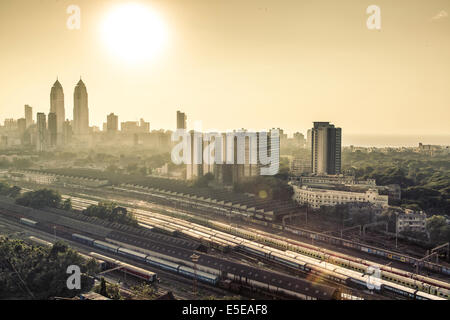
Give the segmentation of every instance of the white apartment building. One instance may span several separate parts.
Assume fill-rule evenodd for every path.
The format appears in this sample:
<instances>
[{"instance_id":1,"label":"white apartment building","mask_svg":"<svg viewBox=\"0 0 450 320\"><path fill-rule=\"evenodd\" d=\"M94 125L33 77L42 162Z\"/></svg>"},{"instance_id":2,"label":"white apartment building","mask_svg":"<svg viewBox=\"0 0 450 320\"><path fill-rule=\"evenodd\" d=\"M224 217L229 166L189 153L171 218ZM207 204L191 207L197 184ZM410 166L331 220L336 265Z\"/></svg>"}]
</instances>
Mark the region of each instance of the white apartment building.
<instances>
[{"instance_id":1,"label":"white apartment building","mask_svg":"<svg viewBox=\"0 0 450 320\"><path fill-rule=\"evenodd\" d=\"M354 192L326 189L312 188L305 186L300 187L292 184L294 192L293 200L300 204L307 204L314 208L319 208L322 206L334 206L339 204L343 204L355 202L367 202L382 207L388 207L388 195L379 195L378 190L374 189L370 189L365 192Z\"/></svg>"},{"instance_id":2,"label":"white apartment building","mask_svg":"<svg viewBox=\"0 0 450 320\"><path fill-rule=\"evenodd\" d=\"M425 213L421 211L417 213L411 210L406 209L404 213L399 214L397 217L397 232L409 231L420 232L426 232L426 221L427 217Z\"/></svg>"}]
</instances>

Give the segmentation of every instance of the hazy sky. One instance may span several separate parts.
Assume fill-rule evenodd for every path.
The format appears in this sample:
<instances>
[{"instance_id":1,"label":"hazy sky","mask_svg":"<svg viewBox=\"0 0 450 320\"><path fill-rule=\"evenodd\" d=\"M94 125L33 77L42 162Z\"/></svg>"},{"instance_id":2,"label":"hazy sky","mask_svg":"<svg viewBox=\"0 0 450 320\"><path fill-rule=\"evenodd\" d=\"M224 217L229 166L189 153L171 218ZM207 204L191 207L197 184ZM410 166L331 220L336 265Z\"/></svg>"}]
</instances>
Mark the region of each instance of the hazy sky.
<instances>
[{"instance_id":1,"label":"hazy sky","mask_svg":"<svg viewBox=\"0 0 450 320\"><path fill-rule=\"evenodd\" d=\"M304 131L312 126L312 121L329 121L343 128L344 134L450 134L450 2L446 0L233 0L167 0L139 1L148 5L161 17L168 30L167 44L160 55L142 63L126 64L106 46L99 31L106 14L118 4L131 1L79 0L0 0L0 7L0 89L0 120L23 117L23 104L30 104L35 110L48 113L50 88L58 76L65 93L66 117L73 119L73 90L81 74L89 94L90 124L101 126L109 112L119 114L119 121L145 119L150 122L152 129L175 127L175 113L179 108L188 114L188 124L201 119L204 129L261 128L281 127L289 132ZM382 30L368 30L366 8L373 3L381 8ZM66 26L68 6L73 4L81 7L81 30L69 30Z\"/></svg>"}]
</instances>

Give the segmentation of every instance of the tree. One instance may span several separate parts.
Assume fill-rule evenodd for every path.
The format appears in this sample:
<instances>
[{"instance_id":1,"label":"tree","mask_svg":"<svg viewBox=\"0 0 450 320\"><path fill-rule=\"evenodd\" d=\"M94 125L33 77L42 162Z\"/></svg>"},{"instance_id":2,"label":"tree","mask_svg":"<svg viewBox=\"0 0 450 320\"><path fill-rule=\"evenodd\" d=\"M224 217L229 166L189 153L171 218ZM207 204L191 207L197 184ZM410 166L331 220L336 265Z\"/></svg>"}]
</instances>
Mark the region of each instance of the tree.
<instances>
[{"instance_id":1,"label":"tree","mask_svg":"<svg viewBox=\"0 0 450 320\"><path fill-rule=\"evenodd\" d=\"M134 215L128 212L126 208L118 206L114 203L110 202L101 202L97 205L92 205L87 208L82 213L88 216L98 217L97 218L110 221L133 226L137 226L138 222Z\"/></svg>"},{"instance_id":2,"label":"tree","mask_svg":"<svg viewBox=\"0 0 450 320\"><path fill-rule=\"evenodd\" d=\"M441 216L434 216L432 217L427 219L426 226L428 233L429 231L430 237L430 241L435 244L440 244L448 242L450 242L450 226L448 225L447 225L445 217Z\"/></svg>"},{"instance_id":3,"label":"tree","mask_svg":"<svg viewBox=\"0 0 450 320\"><path fill-rule=\"evenodd\" d=\"M45 247L38 245L30 245L21 240L16 240L0 239L0 299L47 299L54 296L65 297L73 297L81 292L90 290L92 286L92 281L84 274L81 275L81 290L71 290L67 288L66 281L68 276L66 272L69 265L76 265L80 266L82 270L85 269L84 261L77 253L62 242L58 242L51 248Z\"/></svg>"},{"instance_id":4,"label":"tree","mask_svg":"<svg viewBox=\"0 0 450 320\"><path fill-rule=\"evenodd\" d=\"M120 287L116 284L111 284L106 282L106 281L103 276L101 279L100 285L99 285L94 288L94 292L98 293L104 296L105 297L112 299L117 300L121 299L120 291Z\"/></svg>"},{"instance_id":5,"label":"tree","mask_svg":"<svg viewBox=\"0 0 450 320\"><path fill-rule=\"evenodd\" d=\"M48 189L42 189L35 191L31 191L24 194L16 199L16 203L20 205L27 206L37 209L44 208L44 207L59 208L61 202L61 198L60 194L56 191Z\"/></svg>"},{"instance_id":6,"label":"tree","mask_svg":"<svg viewBox=\"0 0 450 320\"><path fill-rule=\"evenodd\" d=\"M2 195L10 197L15 198L20 194L21 190L21 188L17 186L13 186L11 187L6 183L4 183L0 182L0 195Z\"/></svg>"},{"instance_id":7,"label":"tree","mask_svg":"<svg viewBox=\"0 0 450 320\"><path fill-rule=\"evenodd\" d=\"M93 258L91 259L89 259L86 264L86 271L88 275L94 275L100 272L100 267L96 260Z\"/></svg>"},{"instance_id":8,"label":"tree","mask_svg":"<svg viewBox=\"0 0 450 320\"><path fill-rule=\"evenodd\" d=\"M67 198L63 203L62 207L60 207L64 210L68 211L72 210L72 207L71 198Z\"/></svg>"},{"instance_id":9,"label":"tree","mask_svg":"<svg viewBox=\"0 0 450 320\"><path fill-rule=\"evenodd\" d=\"M104 296L109 298L107 291L105 278L103 276L101 279L100 288L98 293Z\"/></svg>"},{"instance_id":10,"label":"tree","mask_svg":"<svg viewBox=\"0 0 450 320\"><path fill-rule=\"evenodd\" d=\"M131 289L132 291L134 296L138 299L143 299L148 300L155 299L156 297L155 289L151 286L145 283L140 284L132 287Z\"/></svg>"}]
</instances>

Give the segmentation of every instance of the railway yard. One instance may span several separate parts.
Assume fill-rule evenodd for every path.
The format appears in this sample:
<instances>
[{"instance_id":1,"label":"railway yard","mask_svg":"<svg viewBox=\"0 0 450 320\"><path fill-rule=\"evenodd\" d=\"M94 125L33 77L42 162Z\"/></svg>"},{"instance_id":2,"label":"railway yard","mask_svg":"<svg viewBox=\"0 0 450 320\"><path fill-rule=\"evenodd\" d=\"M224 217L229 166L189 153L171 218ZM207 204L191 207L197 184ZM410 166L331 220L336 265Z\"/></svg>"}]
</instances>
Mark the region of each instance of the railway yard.
<instances>
[{"instance_id":1,"label":"railway yard","mask_svg":"<svg viewBox=\"0 0 450 320\"><path fill-rule=\"evenodd\" d=\"M19 206L5 196L0 199L0 231L21 238L33 236L52 242L56 239L62 239L80 252L104 262L108 267L120 269L119 276L124 272L156 285L159 290L172 291L178 299L189 299L211 297L218 299L226 297L319 300L393 299L424 300L441 300L450 299L449 267L445 264L423 263L420 274L413 273L416 258L385 250L315 233L292 226L260 221L231 210L220 212L221 207L211 203L209 210L205 201L182 202L161 190L122 185L112 187L96 188L68 187L58 188L65 198L71 198L73 212L54 209L36 210ZM139 228L120 225L81 215L81 210L105 200L114 202L125 207L135 215L139 222ZM27 184L22 187L33 188L37 187Z\"/></svg>"}]
</instances>

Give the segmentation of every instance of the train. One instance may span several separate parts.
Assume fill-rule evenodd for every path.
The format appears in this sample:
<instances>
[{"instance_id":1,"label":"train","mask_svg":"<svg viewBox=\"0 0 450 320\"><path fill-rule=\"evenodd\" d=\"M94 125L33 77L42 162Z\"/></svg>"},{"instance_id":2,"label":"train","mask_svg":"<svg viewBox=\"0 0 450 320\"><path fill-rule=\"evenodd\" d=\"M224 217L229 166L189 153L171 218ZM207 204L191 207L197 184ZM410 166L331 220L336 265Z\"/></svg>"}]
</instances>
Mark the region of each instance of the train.
<instances>
[{"instance_id":1,"label":"train","mask_svg":"<svg viewBox=\"0 0 450 320\"><path fill-rule=\"evenodd\" d=\"M284 226L274 222L271 216L258 215L257 213L247 214L234 210L230 212L230 208L223 207L219 204L207 203L198 203L187 199L183 199L183 203L189 204L194 208L201 208L207 212L213 211L223 216L238 215L245 221L255 224L265 226L295 234L306 238L321 241L343 247L351 248L355 250L364 252L369 254L412 265L419 263L421 267L428 269L432 271L446 275L450 275L450 267L427 261L419 261L419 259L390 251L349 240L301 228ZM166 191L153 188L149 188L133 185L125 184L118 187L114 187L114 189L147 195L148 196L157 196L148 192L161 192L167 195L165 201L171 204L179 203L179 199L171 197L171 193ZM426 280L417 277L418 280L424 281ZM169 198L173 200L169 202Z\"/></svg>"},{"instance_id":2,"label":"train","mask_svg":"<svg viewBox=\"0 0 450 320\"><path fill-rule=\"evenodd\" d=\"M232 233L231 235L227 233L223 232L180 219L160 215L160 219L152 218L148 218L151 220L158 220L158 223L167 222L173 229L177 228L180 232L197 240L205 239L210 242L228 243L233 248L238 248L254 255L258 255L265 254L261 248L265 246L256 241L288 251L291 251L312 258L322 260L326 258L331 264L351 270L357 271L364 274L370 266L382 267L380 265L373 263L366 262L366 264L361 263L362 259L353 258L360 262L350 260L352 257L341 254L334 255L333 251L318 248L310 245L300 246L299 243L294 244L263 232L232 227L222 223L214 221L211 224L225 231ZM446 299L450 299L450 290L446 289L447 284L441 281L423 277L419 280L403 274L397 274L393 272L388 272L385 267L381 272L381 276L384 281L391 282L405 288L405 293L407 288ZM311 273L318 272L313 268L308 268L297 265L296 267ZM345 282L348 280L342 280L340 276L328 276L337 282ZM275 248L270 247L269 249L274 252ZM424 281L425 279L432 282L433 284ZM390 271L397 270L389 267ZM288 264L293 261L283 262Z\"/></svg>"},{"instance_id":3,"label":"train","mask_svg":"<svg viewBox=\"0 0 450 320\"><path fill-rule=\"evenodd\" d=\"M75 240L83 243L112 253L121 255L134 260L151 265L164 270L171 271L178 274L192 278L196 278L198 280L209 284L216 285L219 280L219 276L199 270L195 270L191 267L163 259L128 248L103 241L94 239L80 234L72 234L72 238ZM150 280L154 282L154 279Z\"/></svg>"},{"instance_id":4,"label":"train","mask_svg":"<svg viewBox=\"0 0 450 320\"><path fill-rule=\"evenodd\" d=\"M161 253L138 247L115 240L107 238L103 241L91 239L91 245L103 248L108 248L109 251L124 255L135 260L169 271L188 277L192 278L196 277L199 281L205 282L211 285L218 285L221 279L227 278L241 286L246 286L270 292L274 294L309 300L314 299L339 299L340 292L335 288L323 285L311 283L308 281L276 274L277 279L275 283L271 281L267 272L260 270L256 273L254 269L248 273L242 273L245 267L228 266L220 264L209 258L200 259L199 263L195 265L189 260L189 255L182 254L177 256L168 256ZM306 287L307 292L299 292L300 289ZM82 236L83 241L86 241L86 236ZM293 280L296 284L292 287ZM275 277L273 273L270 277Z\"/></svg>"},{"instance_id":5,"label":"train","mask_svg":"<svg viewBox=\"0 0 450 320\"><path fill-rule=\"evenodd\" d=\"M306 272L340 284L367 289L369 284L373 284L374 281L369 280L369 276L355 271L336 266L336 265L291 252L283 252L279 250L267 247L260 247L249 244L242 246L242 249L248 253L255 254L262 258L273 261L279 264L293 268L302 270ZM373 288L382 292L387 292L412 299L421 300L447 300L445 299L416 289L412 289L395 283L380 279L378 289L374 285Z\"/></svg>"},{"instance_id":6,"label":"train","mask_svg":"<svg viewBox=\"0 0 450 320\"><path fill-rule=\"evenodd\" d=\"M156 224L160 226L167 226L173 234L178 232L188 237L193 238L203 244L207 243L211 246L223 249L228 248L224 250L242 248L242 244L247 244L249 238L254 245L257 241L285 250L289 250L318 259L328 258L329 262L345 268L363 273L367 270L368 266L376 266L382 268L381 279L415 290L419 290L440 297L450 299L450 285L444 282L426 277L409 273L390 267L383 266L343 254L320 248L291 240L280 239L272 234L268 234L258 230L257 231L240 228L233 228L228 225L215 221L209 220L208 224L215 227L216 230L183 220L162 215L152 213L152 217L146 219L153 220L149 225ZM137 213L144 215L149 213L145 211L137 209ZM286 226L285 231L297 231L299 230L291 228L290 230ZM231 235L217 230L217 229L232 233ZM322 240L315 234L314 239ZM368 246L367 251L372 250ZM153 217L158 215L159 219ZM97 246L101 246L100 242Z\"/></svg>"},{"instance_id":7,"label":"train","mask_svg":"<svg viewBox=\"0 0 450 320\"><path fill-rule=\"evenodd\" d=\"M20 218L20 222L23 224L30 226L35 227L37 226L38 222L35 221L30 219L24 218Z\"/></svg>"},{"instance_id":8,"label":"train","mask_svg":"<svg viewBox=\"0 0 450 320\"><path fill-rule=\"evenodd\" d=\"M29 236L28 238L32 243L46 247L50 248L51 247L53 246L53 243L47 241L33 236Z\"/></svg>"},{"instance_id":9,"label":"train","mask_svg":"<svg viewBox=\"0 0 450 320\"><path fill-rule=\"evenodd\" d=\"M391 267L387 267L376 263L353 257L340 253L306 244L294 241L288 241L277 236L260 231L254 231L241 228L237 228L212 220L211 224L220 229L231 233L243 238L261 242L265 244L271 245L284 250L288 250L314 258L322 260L326 258L330 263L363 273L371 266L380 268L382 279L413 289L418 289L424 292L443 298L450 299L450 284L445 282L418 275Z\"/></svg>"}]
</instances>

